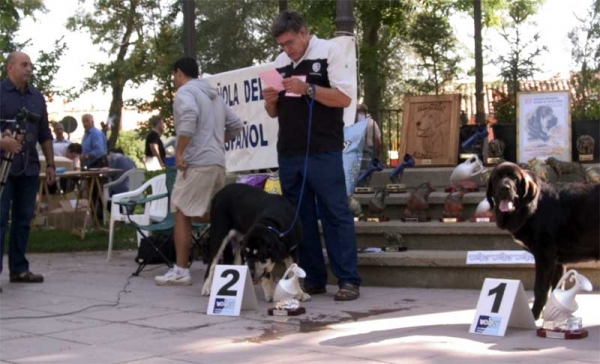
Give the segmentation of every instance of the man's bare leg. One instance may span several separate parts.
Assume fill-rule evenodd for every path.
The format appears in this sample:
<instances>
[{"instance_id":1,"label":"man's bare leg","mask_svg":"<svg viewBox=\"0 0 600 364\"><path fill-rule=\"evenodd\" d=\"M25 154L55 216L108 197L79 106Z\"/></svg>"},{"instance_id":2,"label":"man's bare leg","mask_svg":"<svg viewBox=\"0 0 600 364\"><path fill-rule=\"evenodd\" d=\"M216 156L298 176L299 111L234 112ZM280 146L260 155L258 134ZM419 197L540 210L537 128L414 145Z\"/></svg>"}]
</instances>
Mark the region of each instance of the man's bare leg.
<instances>
[{"instance_id":1,"label":"man's bare leg","mask_svg":"<svg viewBox=\"0 0 600 364\"><path fill-rule=\"evenodd\" d=\"M175 224L174 231L174 235L176 255L176 263L179 268L187 268L189 264L189 257L191 246L191 218L184 215L182 211L179 210L174 213Z\"/></svg>"}]
</instances>

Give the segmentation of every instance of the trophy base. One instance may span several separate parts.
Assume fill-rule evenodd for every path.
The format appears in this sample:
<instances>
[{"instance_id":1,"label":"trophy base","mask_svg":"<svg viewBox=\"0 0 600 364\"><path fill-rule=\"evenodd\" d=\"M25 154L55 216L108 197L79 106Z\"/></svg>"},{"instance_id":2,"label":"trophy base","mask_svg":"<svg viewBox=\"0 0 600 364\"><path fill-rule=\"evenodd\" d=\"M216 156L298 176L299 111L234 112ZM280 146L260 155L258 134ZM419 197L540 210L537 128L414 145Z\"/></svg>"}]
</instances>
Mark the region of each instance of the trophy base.
<instances>
[{"instance_id":1,"label":"trophy base","mask_svg":"<svg viewBox=\"0 0 600 364\"><path fill-rule=\"evenodd\" d=\"M402 220L400 221L407 222L416 222L420 223L425 222L430 222L432 218L428 217L404 217L400 219Z\"/></svg>"},{"instance_id":2,"label":"trophy base","mask_svg":"<svg viewBox=\"0 0 600 364\"><path fill-rule=\"evenodd\" d=\"M499 157L490 157L486 159L486 165L496 165L501 163L504 161L503 158Z\"/></svg>"},{"instance_id":3,"label":"trophy base","mask_svg":"<svg viewBox=\"0 0 600 364\"><path fill-rule=\"evenodd\" d=\"M370 194L374 192L372 188L370 187L356 187L354 191L354 194Z\"/></svg>"},{"instance_id":4,"label":"trophy base","mask_svg":"<svg viewBox=\"0 0 600 364\"><path fill-rule=\"evenodd\" d=\"M282 310L273 308L269 308L268 311L268 315L273 316L297 316L306 313L306 309L304 307L300 307L292 310Z\"/></svg>"},{"instance_id":5,"label":"trophy base","mask_svg":"<svg viewBox=\"0 0 600 364\"><path fill-rule=\"evenodd\" d=\"M473 217L468 221L473 222L479 223L484 222L495 222L495 221L493 217Z\"/></svg>"},{"instance_id":6,"label":"trophy base","mask_svg":"<svg viewBox=\"0 0 600 364\"><path fill-rule=\"evenodd\" d=\"M390 221L390 218L388 217L383 216L381 217L364 217L360 219L361 221L370 222L385 222Z\"/></svg>"},{"instance_id":7,"label":"trophy base","mask_svg":"<svg viewBox=\"0 0 600 364\"><path fill-rule=\"evenodd\" d=\"M540 328L536 332L537 336L545 338L558 339L567 340L578 339L582 339L588 337L588 331L584 329L579 330L575 331L557 330L551 330Z\"/></svg>"},{"instance_id":8,"label":"trophy base","mask_svg":"<svg viewBox=\"0 0 600 364\"><path fill-rule=\"evenodd\" d=\"M592 154L588 154L582 155L580 154L578 159L580 163L581 162L593 162L594 158L594 155Z\"/></svg>"},{"instance_id":9,"label":"trophy base","mask_svg":"<svg viewBox=\"0 0 600 364\"><path fill-rule=\"evenodd\" d=\"M458 188L451 186L450 186L445 189L446 194L447 193L451 193L459 191L462 191L467 193L474 192L479 192L479 188L477 187L472 187Z\"/></svg>"},{"instance_id":10,"label":"trophy base","mask_svg":"<svg viewBox=\"0 0 600 364\"><path fill-rule=\"evenodd\" d=\"M466 160L472 157L478 157L478 154L476 153L460 153L459 155L459 159L464 160Z\"/></svg>"},{"instance_id":11,"label":"trophy base","mask_svg":"<svg viewBox=\"0 0 600 364\"><path fill-rule=\"evenodd\" d=\"M443 223L454 223L463 222L464 220L463 218L459 217L444 217L439 219L439 221Z\"/></svg>"},{"instance_id":12,"label":"trophy base","mask_svg":"<svg viewBox=\"0 0 600 364\"><path fill-rule=\"evenodd\" d=\"M391 194L394 193L405 193L407 192L407 188L405 184L387 184L386 187L387 192Z\"/></svg>"}]
</instances>

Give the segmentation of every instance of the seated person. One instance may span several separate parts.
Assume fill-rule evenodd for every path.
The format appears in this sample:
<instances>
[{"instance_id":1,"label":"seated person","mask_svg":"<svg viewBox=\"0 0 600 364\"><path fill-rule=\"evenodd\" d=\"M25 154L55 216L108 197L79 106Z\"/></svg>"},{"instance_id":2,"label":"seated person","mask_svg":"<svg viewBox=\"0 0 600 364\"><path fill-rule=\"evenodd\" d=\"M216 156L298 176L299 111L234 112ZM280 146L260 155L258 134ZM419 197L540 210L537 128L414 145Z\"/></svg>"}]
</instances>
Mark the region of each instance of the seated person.
<instances>
[{"instance_id":1,"label":"seated person","mask_svg":"<svg viewBox=\"0 0 600 364\"><path fill-rule=\"evenodd\" d=\"M76 172L77 171L81 170L81 159L82 149L81 144L75 143L70 143L66 150L66 157L72 160L73 160L73 168Z\"/></svg>"},{"instance_id":2,"label":"seated person","mask_svg":"<svg viewBox=\"0 0 600 364\"><path fill-rule=\"evenodd\" d=\"M121 177L123 174L129 170L136 168L136 166L132 159L124 155L122 148L111 148L108 152L108 156L109 168L114 169L120 169L121 171L117 173L111 175L111 181L114 181ZM117 185L113 186L109 188L109 195L111 196L115 194L126 192L129 190L127 186L128 180L126 179Z\"/></svg>"}]
</instances>

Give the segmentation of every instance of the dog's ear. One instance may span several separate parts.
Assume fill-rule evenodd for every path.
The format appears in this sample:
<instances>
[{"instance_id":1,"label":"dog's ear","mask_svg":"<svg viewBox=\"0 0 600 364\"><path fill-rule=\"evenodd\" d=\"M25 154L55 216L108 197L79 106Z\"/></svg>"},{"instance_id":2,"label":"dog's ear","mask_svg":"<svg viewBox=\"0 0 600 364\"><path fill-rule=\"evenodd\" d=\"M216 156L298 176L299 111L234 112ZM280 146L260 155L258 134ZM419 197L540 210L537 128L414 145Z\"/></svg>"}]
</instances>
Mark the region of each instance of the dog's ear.
<instances>
[{"instance_id":1,"label":"dog's ear","mask_svg":"<svg viewBox=\"0 0 600 364\"><path fill-rule=\"evenodd\" d=\"M495 170L493 170L488 180L486 192L486 198L489 204L490 204L490 208L493 209L494 207L494 202L493 198L494 192L493 190L494 186L494 181L497 179Z\"/></svg>"},{"instance_id":2,"label":"dog's ear","mask_svg":"<svg viewBox=\"0 0 600 364\"><path fill-rule=\"evenodd\" d=\"M531 202L537 197L538 191L537 178L534 173L530 171L526 171L522 170L522 176L521 180L519 184L519 195L524 203L527 204Z\"/></svg>"}]
</instances>

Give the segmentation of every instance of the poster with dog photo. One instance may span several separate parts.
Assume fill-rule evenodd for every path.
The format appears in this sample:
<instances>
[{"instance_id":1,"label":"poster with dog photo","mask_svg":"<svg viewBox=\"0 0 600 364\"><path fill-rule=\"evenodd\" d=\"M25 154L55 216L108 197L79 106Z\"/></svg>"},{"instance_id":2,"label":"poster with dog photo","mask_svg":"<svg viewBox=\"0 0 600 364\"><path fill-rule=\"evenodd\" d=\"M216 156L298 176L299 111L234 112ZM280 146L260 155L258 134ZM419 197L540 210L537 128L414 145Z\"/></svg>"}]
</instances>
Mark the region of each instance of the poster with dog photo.
<instances>
[{"instance_id":1,"label":"poster with dog photo","mask_svg":"<svg viewBox=\"0 0 600 364\"><path fill-rule=\"evenodd\" d=\"M545 160L551 156L563 161L571 162L571 138L570 101L568 92L524 92L518 94L518 124L517 128L518 138L517 157L519 163L526 163L534 158Z\"/></svg>"}]
</instances>

